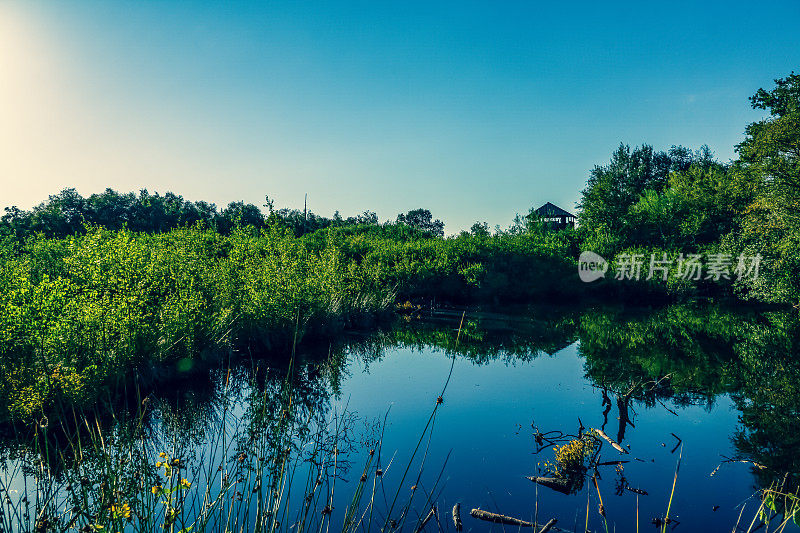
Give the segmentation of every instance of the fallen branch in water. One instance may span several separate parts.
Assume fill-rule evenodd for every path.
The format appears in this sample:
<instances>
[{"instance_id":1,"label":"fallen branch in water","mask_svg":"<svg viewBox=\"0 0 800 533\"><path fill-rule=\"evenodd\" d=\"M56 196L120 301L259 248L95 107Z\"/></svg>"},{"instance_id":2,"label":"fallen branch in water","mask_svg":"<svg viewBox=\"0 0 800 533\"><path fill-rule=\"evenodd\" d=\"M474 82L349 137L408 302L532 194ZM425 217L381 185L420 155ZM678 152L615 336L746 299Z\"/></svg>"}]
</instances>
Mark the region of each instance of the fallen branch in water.
<instances>
[{"instance_id":1,"label":"fallen branch in water","mask_svg":"<svg viewBox=\"0 0 800 533\"><path fill-rule=\"evenodd\" d=\"M474 518L490 522L517 526L534 528L535 524L515 518L478 509L472 509L470 515Z\"/></svg>"},{"instance_id":2,"label":"fallen branch in water","mask_svg":"<svg viewBox=\"0 0 800 533\"><path fill-rule=\"evenodd\" d=\"M671 451L671 453L674 453L682 443L682 439L679 438L675 433L671 433L672 436L677 439L677 442L675 446Z\"/></svg>"},{"instance_id":3,"label":"fallen branch in water","mask_svg":"<svg viewBox=\"0 0 800 533\"><path fill-rule=\"evenodd\" d=\"M474 518L490 522L521 527L537 528L539 526L534 523L507 516L478 509L472 509L470 515ZM563 531L554 527L557 522L557 519L551 519L546 523L538 533L546 533L550 531Z\"/></svg>"},{"instance_id":4,"label":"fallen branch in water","mask_svg":"<svg viewBox=\"0 0 800 533\"><path fill-rule=\"evenodd\" d=\"M734 458L729 458L725 456L721 456L726 459L720 463L708 476L713 477L721 467L723 464L732 463L743 463L750 464L761 470L768 468L764 465L751 460Z\"/></svg>"},{"instance_id":5,"label":"fallen branch in water","mask_svg":"<svg viewBox=\"0 0 800 533\"><path fill-rule=\"evenodd\" d=\"M641 495L648 495L648 492L642 489L631 487L632 486L626 484L625 489L636 494Z\"/></svg>"},{"instance_id":6,"label":"fallen branch in water","mask_svg":"<svg viewBox=\"0 0 800 533\"><path fill-rule=\"evenodd\" d=\"M661 404L662 407L675 416L678 416L678 413L668 407L659 399L656 400Z\"/></svg>"},{"instance_id":7,"label":"fallen branch in water","mask_svg":"<svg viewBox=\"0 0 800 533\"><path fill-rule=\"evenodd\" d=\"M619 452L624 454L628 454L629 452L623 448L623 447L612 439L601 429L594 428L594 430L597 434L599 436L605 440L615 449Z\"/></svg>"},{"instance_id":8,"label":"fallen branch in water","mask_svg":"<svg viewBox=\"0 0 800 533\"><path fill-rule=\"evenodd\" d=\"M530 481L564 494L570 494L570 488L569 483L565 480L560 478L550 477L526 476Z\"/></svg>"},{"instance_id":9,"label":"fallen branch in water","mask_svg":"<svg viewBox=\"0 0 800 533\"><path fill-rule=\"evenodd\" d=\"M557 519L553 518L546 523L539 532L540 533L546 533L552 530L557 522Z\"/></svg>"}]
</instances>

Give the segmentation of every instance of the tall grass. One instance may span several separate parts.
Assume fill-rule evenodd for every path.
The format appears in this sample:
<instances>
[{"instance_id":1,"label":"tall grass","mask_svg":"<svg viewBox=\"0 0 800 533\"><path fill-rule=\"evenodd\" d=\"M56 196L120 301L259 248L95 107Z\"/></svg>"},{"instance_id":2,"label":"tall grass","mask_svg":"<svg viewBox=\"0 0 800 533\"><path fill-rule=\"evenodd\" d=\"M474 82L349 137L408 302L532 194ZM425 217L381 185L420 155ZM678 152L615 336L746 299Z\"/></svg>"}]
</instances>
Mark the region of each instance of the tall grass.
<instances>
[{"instance_id":1,"label":"tall grass","mask_svg":"<svg viewBox=\"0 0 800 533\"><path fill-rule=\"evenodd\" d=\"M298 240L279 231L256 233L240 228L227 237L199 229L181 229L157 235L95 229L84 235L61 239L34 239L23 252L0 264L0 419L26 422L50 417L55 406L88 406L134 373L153 381L164 380L236 349L288 351L294 340L337 333L351 321L358 321L390 308L394 295L391 288L370 282L362 269L344 263L336 247L314 252Z\"/></svg>"},{"instance_id":2,"label":"tall grass","mask_svg":"<svg viewBox=\"0 0 800 533\"><path fill-rule=\"evenodd\" d=\"M4 531L133 531L137 532L268 531L361 531L375 529L380 523L395 524L387 530L397 529L411 517L413 496L406 499L404 475L397 481L394 471L419 467L418 485L425 463L412 455L405 467L382 458L382 422L359 432L356 416L345 409L328 408L309 399L291 363L283 379L261 380L262 369L219 370L213 411L180 416L181 411L157 400L142 399L141 406L129 414L121 412L106 424L91 414L75 414L77 423L39 428L30 442L21 434L19 453L5 457L0 477L0 528ZM425 506L429 506L437 491L438 477L429 484ZM428 437L433 427L426 427L419 441ZM398 503L396 507L384 504L387 498Z\"/></svg>"},{"instance_id":3,"label":"tall grass","mask_svg":"<svg viewBox=\"0 0 800 533\"><path fill-rule=\"evenodd\" d=\"M575 284L571 242L560 237L524 234L483 237L464 235L453 238L405 238L377 233L322 231L300 239L278 227L260 230L239 227L225 235L199 228L182 228L158 235L90 228L84 234L61 238L32 237L21 249L5 249L0 267L0 420L28 423L52 416L57 406L85 407L96 404L99 394L119 389L119 384L137 373L143 380L164 381L230 352L260 350L288 353L295 338L328 337L348 326L365 326L399 298L431 301L502 301L527 299L562 293Z\"/></svg>"}]
</instances>

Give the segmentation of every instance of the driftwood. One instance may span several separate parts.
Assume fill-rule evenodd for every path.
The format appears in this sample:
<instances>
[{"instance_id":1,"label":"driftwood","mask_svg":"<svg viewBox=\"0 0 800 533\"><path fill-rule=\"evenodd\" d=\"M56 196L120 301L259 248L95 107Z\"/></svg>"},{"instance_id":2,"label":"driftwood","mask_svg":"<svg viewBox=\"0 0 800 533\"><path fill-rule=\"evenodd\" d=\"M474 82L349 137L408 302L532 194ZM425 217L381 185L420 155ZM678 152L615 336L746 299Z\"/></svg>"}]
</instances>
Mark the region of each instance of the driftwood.
<instances>
[{"instance_id":1,"label":"driftwood","mask_svg":"<svg viewBox=\"0 0 800 533\"><path fill-rule=\"evenodd\" d=\"M537 524L511 517L478 509L474 509L469 513L474 518L490 522L521 527L526 527L535 529L539 527ZM563 531L554 527L557 522L557 519L551 519L540 529L538 533L546 533L552 531Z\"/></svg>"},{"instance_id":2,"label":"driftwood","mask_svg":"<svg viewBox=\"0 0 800 533\"><path fill-rule=\"evenodd\" d=\"M527 479L542 486L549 488L563 494L570 494L570 484L564 479L553 477L549 477L527 476Z\"/></svg>"},{"instance_id":3,"label":"driftwood","mask_svg":"<svg viewBox=\"0 0 800 533\"><path fill-rule=\"evenodd\" d=\"M595 429L595 431L598 435L609 443L613 448L619 452L625 454L630 453L626 450L619 444L612 439L601 429Z\"/></svg>"},{"instance_id":4,"label":"driftwood","mask_svg":"<svg viewBox=\"0 0 800 533\"><path fill-rule=\"evenodd\" d=\"M415 530L415 533L418 533L422 531L430 520L434 517L437 511L436 505L433 505L430 511L419 525Z\"/></svg>"},{"instance_id":5,"label":"driftwood","mask_svg":"<svg viewBox=\"0 0 800 533\"><path fill-rule=\"evenodd\" d=\"M526 527L535 528L535 523L524 521L519 519L478 509L472 509L470 515L474 518L495 523L518 526L519 527Z\"/></svg>"},{"instance_id":6,"label":"driftwood","mask_svg":"<svg viewBox=\"0 0 800 533\"><path fill-rule=\"evenodd\" d=\"M452 512L454 524L456 531L458 532L462 531L463 527L462 520L460 514L460 503L456 503L453 508Z\"/></svg>"}]
</instances>

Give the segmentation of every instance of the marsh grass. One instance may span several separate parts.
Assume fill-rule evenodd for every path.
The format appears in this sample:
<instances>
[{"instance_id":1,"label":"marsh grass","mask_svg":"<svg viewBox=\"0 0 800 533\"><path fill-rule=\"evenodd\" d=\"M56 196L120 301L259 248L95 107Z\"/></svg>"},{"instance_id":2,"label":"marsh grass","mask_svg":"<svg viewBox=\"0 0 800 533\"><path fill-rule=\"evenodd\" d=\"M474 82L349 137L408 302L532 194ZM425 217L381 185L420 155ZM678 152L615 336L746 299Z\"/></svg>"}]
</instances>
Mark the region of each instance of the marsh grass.
<instances>
[{"instance_id":1,"label":"marsh grass","mask_svg":"<svg viewBox=\"0 0 800 533\"><path fill-rule=\"evenodd\" d=\"M362 228L363 232L321 231L300 239L279 226L260 229L238 226L223 234L197 226L150 234L85 226L78 234L57 238L34 235L8 248L0 241L0 411L0 420L34 421L49 415L60 404L83 409L96 403L101 394L135 371L154 380L168 378L172 369L192 368L218 353L245 348L287 352L294 339L325 338L347 327L371 325L377 315L391 309L397 298L430 301L527 301L557 294L585 294L586 287L575 287L573 243L562 235L500 235L488 239L465 235L447 239L413 238Z\"/></svg>"},{"instance_id":2,"label":"marsh grass","mask_svg":"<svg viewBox=\"0 0 800 533\"><path fill-rule=\"evenodd\" d=\"M315 251L302 242L277 230L257 233L242 227L225 236L198 228L186 228L155 235L93 229L82 235L60 239L32 238L20 251L0 263L0 420L25 424L58 415L59 409L88 408L97 404L108 391L115 391L135 373L143 380L166 382L194 367L212 364L222 355L257 350L288 354L296 341L331 337L349 326L369 324L380 314L390 310L395 296L391 286L374 282L373 273L346 260L337 246Z\"/></svg>"},{"instance_id":3,"label":"marsh grass","mask_svg":"<svg viewBox=\"0 0 800 533\"><path fill-rule=\"evenodd\" d=\"M142 397L137 387L132 393L134 410L112 410L102 418L96 410L82 412L76 409L49 422L35 425L33 432L15 434L16 447L7 446L0 477L0 531L168 531L172 533L206 531L340 531L399 530L411 522L419 522L415 495L423 495L422 509L429 509L437 499L444 466L427 487L422 480L440 400L433 401L432 412L407 463L397 463L397 451L388 458L382 444L386 418L357 432L358 418L345 407L326 408L326 398L311 398L304 384L310 369L297 365L294 346L282 379L267 379L262 360L234 368L221 366L217 371L211 409L200 404L173 405L152 395ZM320 372L335 374L338 361L333 353ZM415 472L410 493L408 477ZM344 483L357 474L355 483Z\"/></svg>"}]
</instances>

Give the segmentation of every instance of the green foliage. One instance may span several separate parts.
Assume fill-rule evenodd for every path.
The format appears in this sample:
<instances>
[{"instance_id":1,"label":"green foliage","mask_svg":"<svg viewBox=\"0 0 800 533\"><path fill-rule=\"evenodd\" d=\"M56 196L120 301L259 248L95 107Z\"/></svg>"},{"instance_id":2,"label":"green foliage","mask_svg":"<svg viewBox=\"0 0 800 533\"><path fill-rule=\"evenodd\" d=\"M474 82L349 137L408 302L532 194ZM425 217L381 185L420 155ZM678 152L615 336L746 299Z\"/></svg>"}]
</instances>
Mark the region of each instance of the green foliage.
<instances>
[{"instance_id":1,"label":"green foliage","mask_svg":"<svg viewBox=\"0 0 800 533\"><path fill-rule=\"evenodd\" d=\"M741 159L725 166L714 161L707 146L694 153L680 147L657 153L645 145L632 151L626 146L620 146L608 165L596 167L592 172L582 198L580 215L582 247L610 258L633 249L642 250L648 258L651 252L685 253L721 253L762 257L759 275L740 279L728 287L701 287L679 282L666 287L668 292L679 295L724 294L767 302L798 304L800 300L800 162L800 75L793 74L777 80L772 90L760 89L750 100L754 108L767 110L770 116L746 126L746 139L736 147Z\"/></svg>"},{"instance_id":2,"label":"green foliage","mask_svg":"<svg viewBox=\"0 0 800 533\"><path fill-rule=\"evenodd\" d=\"M435 236L444 236L444 223L439 219L434 220L430 211L426 209L419 208L397 216L397 223L407 225L411 227Z\"/></svg>"},{"instance_id":3,"label":"green foliage","mask_svg":"<svg viewBox=\"0 0 800 533\"><path fill-rule=\"evenodd\" d=\"M0 241L11 239L19 243L36 234L41 233L49 237L61 237L83 233L86 225L115 230L126 228L136 232L157 233L166 232L172 229L197 225L215 230L225 235L229 234L237 227L252 227L259 229L269 226L282 227L298 237L324 228L360 225L378 225L376 213L366 211L360 215L344 219L337 213L332 220L310 212L288 209L275 210L273 201L267 197L264 206L268 212L266 217L257 206L240 201L232 203L220 210L213 204L203 201L193 202L184 200L182 196L169 192L162 196L143 189L138 194L130 193L123 194L111 189L84 199L74 188L67 188L27 212L14 206L5 208L5 214L0 220Z\"/></svg>"},{"instance_id":4,"label":"green foliage","mask_svg":"<svg viewBox=\"0 0 800 533\"><path fill-rule=\"evenodd\" d=\"M45 416L54 406L88 405L134 369L147 372L182 361L201 360L215 350L228 350L243 346L287 351L294 340L338 330L360 314L373 314L390 306L392 293L365 278L364 270L344 264L336 247L313 253L302 242L278 229L260 234L239 227L227 237L204 229L181 229L154 235L94 229L83 235L60 239L35 238L29 241L22 252L0 265L0 393L6 417L25 419Z\"/></svg>"},{"instance_id":5,"label":"green foliage","mask_svg":"<svg viewBox=\"0 0 800 533\"><path fill-rule=\"evenodd\" d=\"M541 234L500 234L493 236L475 236L468 234L445 238L432 238L428 233L398 225L375 227L369 231L361 231L357 228L319 232L306 238L313 248L321 250L324 241L340 249L346 262L358 266L374 285L393 287L401 300L426 300L435 299L455 302L478 301L498 302L527 301L532 298L571 294L579 290L575 274L576 264L571 240L563 233L552 232Z\"/></svg>"},{"instance_id":6,"label":"green foliage","mask_svg":"<svg viewBox=\"0 0 800 533\"><path fill-rule=\"evenodd\" d=\"M747 126L745 140L737 146L744 167L763 178L763 184L756 198L743 214L739 230L727 237L725 244L731 249L764 255L762 274L758 280L740 282L737 287L741 295L766 301L797 304L800 300L800 240L800 138L800 76L793 73L788 77L775 80L776 87L769 91L761 89L750 99L754 108L768 110L768 117Z\"/></svg>"},{"instance_id":7,"label":"green foliage","mask_svg":"<svg viewBox=\"0 0 800 533\"><path fill-rule=\"evenodd\" d=\"M632 150L627 145L621 145L613 154L608 165L595 167L592 171L580 203L579 221L586 240L590 241L594 246L593 250L598 253L611 255L619 249L618 240L624 246L631 243L628 236L634 223L628 219L629 211L645 192L650 191L660 194L666 187L670 172L687 170L693 164L708 165L711 158L707 146L694 154L684 147L674 147L668 152L656 152L650 145L643 145ZM657 213L669 208L669 202L655 205ZM652 198L648 204L655 204Z\"/></svg>"},{"instance_id":8,"label":"green foliage","mask_svg":"<svg viewBox=\"0 0 800 533\"><path fill-rule=\"evenodd\" d=\"M85 233L62 238L32 237L20 248L9 247L0 271L0 399L5 411L1 417L28 420L47 416L53 409L93 405L105 391L113 390L134 371L158 379L188 370L219 353L240 349L288 352L293 343L309 337L327 337L351 325L363 325L377 313L389 309L395 300L520 301L577 291L570 240L562 233L480 236L464 235L444 239L406 225L371 225L330 228L297 239L291 230L276 224L258 231L252 226L233 225L228 235L199 227L176 229L163 233L139 233L124 229L86 228Z\"/></svg>"}]
</instances>

